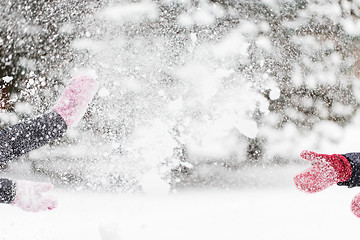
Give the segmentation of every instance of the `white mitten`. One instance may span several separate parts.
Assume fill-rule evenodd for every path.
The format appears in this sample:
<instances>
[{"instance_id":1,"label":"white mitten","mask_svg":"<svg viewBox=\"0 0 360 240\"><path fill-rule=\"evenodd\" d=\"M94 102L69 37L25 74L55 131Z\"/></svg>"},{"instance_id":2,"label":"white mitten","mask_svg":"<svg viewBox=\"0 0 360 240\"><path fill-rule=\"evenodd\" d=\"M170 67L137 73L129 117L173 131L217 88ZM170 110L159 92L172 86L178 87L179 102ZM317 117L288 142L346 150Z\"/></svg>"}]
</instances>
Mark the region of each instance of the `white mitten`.
<instances>
[{"instance_id":1,"label":"white mitten","mask_svg":"<svg viewBox=\"0 0 360 240\"><path fill-rule=\"evenodd\" d=\"M42 193L46 192L52 189L53 185L50 183L45 183L26 181L20 180L22 181L16 181L16 192L15 199L12 205L20 208L26 211L37 212L46 210L50 210L54 209L57 205L57 201L50 196L43 196Z\"/></svg>"}]
</instances>

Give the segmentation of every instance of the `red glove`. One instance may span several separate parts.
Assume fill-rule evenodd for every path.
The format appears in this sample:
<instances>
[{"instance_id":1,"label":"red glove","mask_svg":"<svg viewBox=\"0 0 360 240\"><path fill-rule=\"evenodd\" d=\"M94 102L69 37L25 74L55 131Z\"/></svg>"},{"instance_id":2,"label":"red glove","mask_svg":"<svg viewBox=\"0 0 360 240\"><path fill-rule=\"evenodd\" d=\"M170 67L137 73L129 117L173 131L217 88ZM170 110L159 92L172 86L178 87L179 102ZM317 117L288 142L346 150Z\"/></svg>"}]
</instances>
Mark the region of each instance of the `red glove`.
<instances>
[{"instance_id":1,"label":"red glove","mask_svg":"<svg viewBox=\"0 0 360 240\"><path fill-rule=\"evenodd\" d=\"M345 181L349 179L352 173L352 169L350 164L348 160L342 155L338 154L329 155L325 154L320 154L310 151L305 150L301 152L300 156L304 159L311 161L312 167L297 175L293 179L296 186L299 190L310 193L313 193L321 191L339 182ZM359 208L359 215L360 213L360 204L358 204ZM360 201L360 195L359 198Z\"/></svg>"}]
</instances>

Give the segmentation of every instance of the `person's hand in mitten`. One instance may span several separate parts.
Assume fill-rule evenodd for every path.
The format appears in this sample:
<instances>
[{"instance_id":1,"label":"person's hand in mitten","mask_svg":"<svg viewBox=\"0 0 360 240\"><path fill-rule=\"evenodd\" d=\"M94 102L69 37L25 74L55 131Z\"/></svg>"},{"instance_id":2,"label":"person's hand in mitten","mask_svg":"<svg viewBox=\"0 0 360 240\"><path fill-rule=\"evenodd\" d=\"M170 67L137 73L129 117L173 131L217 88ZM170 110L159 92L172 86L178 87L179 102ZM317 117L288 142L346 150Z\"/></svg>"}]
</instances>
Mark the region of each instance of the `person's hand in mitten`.
<instances>
[{"instance_id":1,"label":"person's hand in mitten","mask_svg":"<svg viewBox=\"0 0 360 240\"><path fill-rule=\"evenodd\" d=\"M321 154L310 151L302 151L300 155L303 159L310 161L312 166L301 173L295 176L293 179L296 186L299 190L309 193L313 193L321 191L337 183L347 181L351 177L352 173L352 169L350 164L348 160L343 155L337 154L327 155L329 154Z\"/></svg>"},{"instance_id":2,"label":"person's hand in mitten","mask_svg":"<svg viewBox=\"0 0 360 240\"><path fill-rule=\"evenodd\" d=\"M86 76L79 77L73 78L64 90L62 94L54 107L54 109L64 120L68 126L75 126L80 120L85 113L88 105L94 96L97 91L100 83L93 78Z\"/></svg>"},{"instance_id":3,"label":"person's hand in mitten","mask_svg":"<svg viewBox=\"0 0 360 240\"><path fill-rule=\"evenodd\" d=\"M27 181L16 181L15 186L15 199L12 204L12 205L20 208L26 211L35 212L54 209L57 205L57 201L50 196L42 195L46 192L52 189L53 185L50 183L43 183Z\"/></svg>"},{"instance_id":4,"label":"person's hand in mitten","mask_svg":"<svg viewBox=\"0 0 360 240\"><path fill-rule=\"evenodd\" d=\"M351 203L351 210L354 214L356 216L360 218L360 193L356 195L353 199Z\"/></svg>"}]
</instances>

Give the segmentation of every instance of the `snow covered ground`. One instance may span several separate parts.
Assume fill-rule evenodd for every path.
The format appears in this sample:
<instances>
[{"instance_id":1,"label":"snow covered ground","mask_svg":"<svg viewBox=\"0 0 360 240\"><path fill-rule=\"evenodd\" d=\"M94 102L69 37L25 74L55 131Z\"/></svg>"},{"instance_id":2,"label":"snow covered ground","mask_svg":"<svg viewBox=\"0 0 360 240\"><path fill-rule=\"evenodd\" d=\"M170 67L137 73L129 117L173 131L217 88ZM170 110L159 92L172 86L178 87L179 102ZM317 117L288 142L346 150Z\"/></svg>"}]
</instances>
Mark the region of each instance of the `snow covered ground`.
<instances>
[{"instance_id":1,"label":"snow covered ground","mask_svg":"<svg viewBox=\"0 0 360 240\"><path fill-rule=\"evenodd\" d=\"M29 213L7 205L0 205L2 216L0 220L0 239L12 240L25 239L41 240L60 239L112 240L117 239L127 240L140 239L173 240L182 239L262 239L347 239L358 235L360 221L351 212L349 207L351 200L360 189L349 189L341 187L334 187L317 194L311 195L297 191L291 182L291 176L300 169L288 168L288 171L278 170L278 178L283 180L284 185L273 187L239 188L228 190L195 189L168 194L147 194L113 193L74 191L57 188L53 191L59 201L59 207L52 211L40 213Z\"/></svg>"}]
</instances>

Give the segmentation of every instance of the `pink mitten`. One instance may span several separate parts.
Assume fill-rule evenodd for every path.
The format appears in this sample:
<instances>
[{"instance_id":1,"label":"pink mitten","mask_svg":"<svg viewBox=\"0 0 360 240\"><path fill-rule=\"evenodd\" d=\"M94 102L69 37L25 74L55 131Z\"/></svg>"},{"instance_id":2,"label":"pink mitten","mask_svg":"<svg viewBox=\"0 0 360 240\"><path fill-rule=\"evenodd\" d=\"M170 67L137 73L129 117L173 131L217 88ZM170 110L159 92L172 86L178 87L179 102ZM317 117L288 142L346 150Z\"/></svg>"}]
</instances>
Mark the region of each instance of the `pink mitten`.
<instances>
[{"instance_id":1,"label":"pink mitten","mask_svg":"<svg viewBox=\"0 0 360 240\"><path fill-rule=\"evenodd\" d=\"M328 155L326 154L319 154L314 152L308 151L302 151L300 155L303 159L310 161L312 165L312 167L297 175L293 179L296 186L299 190L310 193L313 193L321 191L328 187L333 185L339 182L345 181L349 179L352 173L352 169L350 164L348 160L343 156L339 154Z\"/></svg>"},{"instance_id":2,"label":"pink mitten","mask_svg":"<svg viewBox=\"0 0 360 240\"><path fill-rule=\"evenodd\" d=\"M75 78L68 84L63 93L54 107L54 109L65 121L68 126L75 126L80 120L85 113L88 105L94 96L98 88L99 83L91 77L83 76L81 77Z\"/></svg>"},{"instance_id":3,"label":"pink mitten","mask_svg":"<svg viewBox=\"0 0 360 240\"><path fill-rule=\"evenodd\" d=\"M42 193L51 190L53 186L51 183L43 183L27 181L16 181L16 192L15 199L12 205L20 208L26 211L35 212L54 209L57 205L57 201L51 197L47 196L43 196Z\"/></svg>"}]
</instances>

